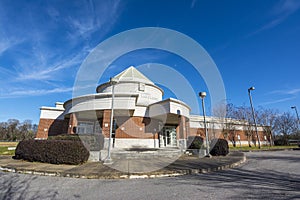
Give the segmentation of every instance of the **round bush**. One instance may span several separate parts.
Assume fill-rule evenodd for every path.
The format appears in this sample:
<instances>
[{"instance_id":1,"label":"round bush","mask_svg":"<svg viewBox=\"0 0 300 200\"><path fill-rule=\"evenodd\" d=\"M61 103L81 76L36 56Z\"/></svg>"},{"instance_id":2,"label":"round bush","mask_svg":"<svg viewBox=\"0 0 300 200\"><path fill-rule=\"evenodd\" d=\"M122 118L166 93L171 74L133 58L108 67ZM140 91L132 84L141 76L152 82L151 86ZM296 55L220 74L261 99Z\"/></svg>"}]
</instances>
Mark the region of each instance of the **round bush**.
<instances>
[{"instance_id":1,"label":"round bush","mask_svg":"<svg viewBox=\"0 0 300 200\"><path fill-rule=\"evenodd\" d=\"M82 135L74 134L64 134L62 135L50 136L49 135L48 140L68 140L77 141L81 141L84 145L89 151L98 151L104 148L104 136L101 134L80 134Z\"/></svg>"},{"instance_id":2,"label":"round bush","mask_svg":"<svg viewBox=\"0 0 300 200\"><path fill-rule=\"evenodd\" d=\"M203 144L203 138L199 136L189 136L187 140L187 143L188 149L200 149Z\"/></svg>"},{"instance_id":3,"label":"round bush","mask_svg":"<svg viewBox=\"0 0 300 200\"><path fill-rule=\"evenodd\" d=\"M49 135L48 140L66 140L79 141L81 140L78 134L62 134L60 135L50 136Z\"/></svg>"},{"instance_id":4,"label":"round bush","mask_svg":"<svg viewBox=\"0 0 300 200\"><path fill-rule=\"evenodd\" d=\"M210 153L212 156L226 156L229 152L229 148L227 140L223 139L213 139L210 144L211 148Z\"/></svg>"},{"instance_id":5,"label":"round bush","mask_svg":"<svg viewBox=\"0 0 300 200\"><path fill-rule=\"evenodd\" d=\"M81 141L63 140L23 140L18 144L16 149L14 159L22 159L30 161L35 161L48 163L55 164L79 164L83 163L87 161L89 157L89 152L84 146Z\"/></svg>"}]
</instances>

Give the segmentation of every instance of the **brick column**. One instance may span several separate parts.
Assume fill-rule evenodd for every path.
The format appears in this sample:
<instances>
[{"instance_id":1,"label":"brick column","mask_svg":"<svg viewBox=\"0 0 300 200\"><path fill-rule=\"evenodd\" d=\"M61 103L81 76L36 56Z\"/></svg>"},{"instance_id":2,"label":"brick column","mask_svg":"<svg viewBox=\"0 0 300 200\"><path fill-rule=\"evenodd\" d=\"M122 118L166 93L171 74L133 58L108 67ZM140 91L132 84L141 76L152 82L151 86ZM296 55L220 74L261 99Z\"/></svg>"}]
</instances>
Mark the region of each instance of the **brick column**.
<instances>
[{"instance_id":1,"label":"brick column","mask_svg":"<svg viewBox=\"0 0 300 200\"><path fill-rule=\"evenodd\" d=\"M102 127L102 134L103 134L105 138L109 138L110 124L111 110L104 110L103 114Z\"/></svg>"},{"instance_id":2,"label":"brick column","mask_svg":"<svg viewBox=\"0 0 300 200\"><path fill-rule=\"evenodd\" d=\"M40 119L37 132L36 137L36 138L43 139L47 139L48 137L49 129L52 124L54 120L55 119Z\"/></svg>"},{"instance_id":3,"label":"brick column","mask_svg":"<svg viewBox=\"0 0 300 200\"><path fill-rule=\"evenodd\" d=\"M178 135L177 134L177 139L186 139L187 135L186 124L186 119L185 117L181 115L178 119L178 125L176 129L176 131Z\"/></svg>"},{"instance_id":4,"label":"brick column","mask_svg":"<svg viewBox=\"0 0 300 200\"><path fill-rule=\"evenodd\" d=\"M77 123L77 118L75 113L73 113L71 114L70 115L69 123L68 128L68 132L66 133L71 134L75 134L75 130L78 122Z\"/></svg>"}]
</instances>

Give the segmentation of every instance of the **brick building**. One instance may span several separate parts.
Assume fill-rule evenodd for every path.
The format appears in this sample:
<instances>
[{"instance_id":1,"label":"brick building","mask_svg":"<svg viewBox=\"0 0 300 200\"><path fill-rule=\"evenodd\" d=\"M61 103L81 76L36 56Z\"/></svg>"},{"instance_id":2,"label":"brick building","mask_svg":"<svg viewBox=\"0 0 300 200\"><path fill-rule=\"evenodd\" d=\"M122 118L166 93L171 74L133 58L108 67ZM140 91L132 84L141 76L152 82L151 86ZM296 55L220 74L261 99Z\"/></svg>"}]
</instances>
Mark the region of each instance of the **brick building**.
<instances>
[{"instance_id":1,"label":"brick building","mask_svg":"<svg viewBox=\"0 0 300 200\"><path fill-rule=\"evenodd\" d=\"M99 85L96 89L96 93L82 96L78 96L63 103L56 103L56 107L41 107L41 111L40 120L36 137L38 139L46 139L48 136L62 134L97 135L103 137L102 149L107 149L109 136L113 89L114 87L114 101L113 140L112 145L114 149L135 148L172 148L187 149L187 137L199 135L197 136L205 137L204 131L203 116L190 115L190 107L185 103L179 100L171 98L167 99L162 99L163 95L163 90L157 86L145 76L133 67L130 67L112 79L118 81L114 85L109 82ZM222 137L227 139L232 143L236 142L239 145L246 145L250 142L255 143L256 139L252 135L249 139L246 129L250 127L248 123L231 119L231 127L228 129L228 119L223 120L207 116L209 139ZM267 140L264 136L263 127L258 127L260 140L266 144Z\"/></svg>"}]
</instances>

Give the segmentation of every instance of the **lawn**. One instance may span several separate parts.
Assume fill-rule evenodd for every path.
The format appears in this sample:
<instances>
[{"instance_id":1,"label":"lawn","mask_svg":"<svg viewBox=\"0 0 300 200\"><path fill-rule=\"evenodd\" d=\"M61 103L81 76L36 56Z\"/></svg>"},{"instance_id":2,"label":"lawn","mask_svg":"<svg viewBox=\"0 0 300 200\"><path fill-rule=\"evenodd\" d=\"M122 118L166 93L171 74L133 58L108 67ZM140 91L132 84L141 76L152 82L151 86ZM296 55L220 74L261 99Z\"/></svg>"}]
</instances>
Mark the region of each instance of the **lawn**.
<instances>
[{"instance_id":1,"label":"lawn","mask_svg":"<svg viewBox=\"0 0 300 200\"><path fill-rule=\"evenodd\" d=\"M288 149L298 148L298 146L296 145L291 145L287 146L270 146L272 147L268 146L261 146L261 149L260 149L256 146L257 147L253 146L251 147L245 146L241 146L243 147L238 146L236 147L230 146L230 150L236 150L247 151L254 150L252 151L259 150L273 150Z\"/></svg>"},{"instance_id":2,"label":"lawn","mask_svg":"<svg viewBox=\"0 0 300 200\"><path fill-rule=\"evenodd\" d=\"M12 147L16 147L18 143L19 142L0 142L0 155L13 155L15 154L15 150L8 150L9 146L10 148Z\"/></svg>"}]
</instances>

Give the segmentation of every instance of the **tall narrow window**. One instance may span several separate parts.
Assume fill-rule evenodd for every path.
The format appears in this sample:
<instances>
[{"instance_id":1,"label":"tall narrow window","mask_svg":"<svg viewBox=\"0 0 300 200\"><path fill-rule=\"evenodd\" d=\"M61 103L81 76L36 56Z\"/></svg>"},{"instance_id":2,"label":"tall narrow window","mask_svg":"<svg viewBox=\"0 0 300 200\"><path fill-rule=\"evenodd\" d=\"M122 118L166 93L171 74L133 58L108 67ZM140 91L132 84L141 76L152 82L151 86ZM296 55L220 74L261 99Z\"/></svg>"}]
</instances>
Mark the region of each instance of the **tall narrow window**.
<instances>
[{"instance_id":1,"label":"tall narrow window","mask_svg":"<svg viewBox=\"0 0 300 200\"><path fill-rule=\"evenodd\" d=\"M143 83L139 83L139 91L144 91L145 89L145 84Z\"/></svg>"}]
</instances>

